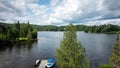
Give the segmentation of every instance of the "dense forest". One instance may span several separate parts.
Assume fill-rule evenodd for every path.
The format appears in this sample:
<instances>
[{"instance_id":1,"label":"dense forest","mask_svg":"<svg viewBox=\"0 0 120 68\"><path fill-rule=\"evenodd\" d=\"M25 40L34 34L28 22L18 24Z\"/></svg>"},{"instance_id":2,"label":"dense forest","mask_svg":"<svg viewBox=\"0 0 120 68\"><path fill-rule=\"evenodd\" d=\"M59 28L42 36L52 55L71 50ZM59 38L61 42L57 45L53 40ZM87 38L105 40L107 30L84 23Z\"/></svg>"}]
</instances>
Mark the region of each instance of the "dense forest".
<instances>
[{"instance_id":1,"label":"dense forest","mask_svg":"<svg viewBox=\"0 0 120 68\"><path fill-rule=\"evenodd\" d=\"M81 31L95 33L115 33L119 31L120 31L120 26L116 25L109 24L106 24L102 25L96 25L92 26L82 25L75 25L77 31ZM11 24L0 23L0 31L3 27L4 30L4 27L7 28L11 27L9 28L14 27L15 29L15 24L17 29L18 28L19 31L19 26L17 26L18 25L20 24L21 26L20 29L21 27L21 31L23 26L23 30L24 28L29 29L30 28L32 32L33 29L37 29L39 31L64 31L66 26L61 26L47 25L32 25L32 24L29 26L32 26L27 28L26 26L29 25L29 21L28 20L27 24L23 23L21 25L19 22L19 20L17 23Z\"/></svg>"},{"instance_id":2,"label":"dense forest","mask_svg":"<svg viewBox=\"0 0 120 68\"><path fill-rule=\"evenodd\" d=\"M81 31L95 33L115 33L119 31L120 31L120 26L117 25L107 24L108 25L104 24L106 25L101 25L97 26L97 25L92 26L80 25L75 25L77 31ZM40 26L36 25L36 27L34 24L33 28L36 28L40 31L64 31L66 26L52 26L54 25Z\"/></svg>"},{"instance_id":3,"label":"dense forest","mask_svg":"<svg viewBox=\"0 0 120 68\"><path fill-rule=\"evenodd\" d=\"M36 39L37 37L37 29L31 27L31 24L30 26L29 21L26 23L19 23L19 21L16 22L18 23L10 24L0 23L0 40L3 41L1 40L12 42L22 40L27 40Z\"/></svg>"}]
</instances>

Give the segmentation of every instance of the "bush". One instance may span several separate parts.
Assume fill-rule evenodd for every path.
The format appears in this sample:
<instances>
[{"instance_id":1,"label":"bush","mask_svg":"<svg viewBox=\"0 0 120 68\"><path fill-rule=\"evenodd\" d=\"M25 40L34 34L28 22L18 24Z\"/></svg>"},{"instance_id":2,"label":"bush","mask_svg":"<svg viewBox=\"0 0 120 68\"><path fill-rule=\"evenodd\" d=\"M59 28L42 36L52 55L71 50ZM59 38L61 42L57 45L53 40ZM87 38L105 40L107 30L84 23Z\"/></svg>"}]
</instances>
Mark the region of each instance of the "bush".
<instances>
[{"instance_id":1,"label":"bush","mask_svg":"<svg viewBox=\"0 0 120 68\"><path fill-rule=\"evenodd\" d=\"M101 63L100 68L112 68L110 65L106 64L102 64Z\"/></svg>"}]
</instances>

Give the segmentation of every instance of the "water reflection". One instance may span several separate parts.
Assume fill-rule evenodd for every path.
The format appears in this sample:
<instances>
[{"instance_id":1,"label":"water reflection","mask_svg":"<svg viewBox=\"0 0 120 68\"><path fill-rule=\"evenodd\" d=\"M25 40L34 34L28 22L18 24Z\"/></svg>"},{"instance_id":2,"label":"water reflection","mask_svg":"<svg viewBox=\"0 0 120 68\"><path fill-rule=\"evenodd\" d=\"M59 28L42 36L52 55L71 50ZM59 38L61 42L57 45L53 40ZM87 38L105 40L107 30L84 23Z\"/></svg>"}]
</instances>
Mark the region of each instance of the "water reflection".
<instances>
[{"instance_id":1,"label":"water reflection","mask_svg":"<svg viewBox=\"0 0 120 68\"><path fill-rule=\"evenodd\" d=\"M19 42L21 43L16 43L13 45L5 45L2 47L0 47L0 61L1 59L0 64L0 68L33 68L35 67L31 64L35 63L32 61L36 59L32 56L34 56L32 52L32 55L31 52L33 48L34 45L37 45L37 41L34 42L30 43ZM27 65L30 64L32 65Z\"/></svg>"},{"instance_id":2,"label":"water reflection","mask_svg":"<svg viewBox=\"0 0 120 68\"><path fill-rule=\"evenodd\" d=\"M84 33L78 32L78 39L79 39L86 49L88 57L91 63L91 68L99 68L99 65L102 63L107 63L109 59L110 54L111 56L112 46L115 40L115 35L113 34L99 34L91 33L87 34L89 33Z\"/></svg>"}]
</instances>

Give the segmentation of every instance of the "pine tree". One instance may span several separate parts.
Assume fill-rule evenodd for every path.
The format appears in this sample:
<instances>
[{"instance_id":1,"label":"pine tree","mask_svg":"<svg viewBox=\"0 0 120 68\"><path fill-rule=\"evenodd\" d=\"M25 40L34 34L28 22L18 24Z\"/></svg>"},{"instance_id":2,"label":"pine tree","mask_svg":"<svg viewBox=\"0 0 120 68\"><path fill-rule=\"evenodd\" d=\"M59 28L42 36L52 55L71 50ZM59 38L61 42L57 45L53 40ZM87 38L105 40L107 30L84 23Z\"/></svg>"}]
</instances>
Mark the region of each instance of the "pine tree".
<instances>
[{"instance_id":1,"label":"pine tree","mask_svg":"<svg viewBox=\"0 0 120 68\"><path fill-rule=\"evenodd\" d=\"M20 25L20 37L26 37L26 36L28 32L26 29L26 23L25 25L24 23Z\"/></svg>"},{"instance_id":2,"label":"pine tree","mask_svg":"<svg viewBox=\"0 0 120 68\"><path fill-rule=\"evenodd\" d=\"M37 37L37 29L33 29L32 34L32 36L35 40Z\"/></svg>"},{"instance_id":3,"label":"pine tree","mask_svg":"<svg viewBox=\"0 0 120 68\"><path fill-rule=\"evenodd\" d=\"M31 40L32 38L32 34L30 29L29 28L27 36L28 40Z\"/></svg>"},{"instance_id":4,"label":"pine tree","mask_svg":"<svg viewBox=\"0 0 120 68\"><path fill-rule=\"evenodd\" d=\"M89 67L89 62L86 56L86 51L85 50L79 41L77 40L76 29L72 24L71 24L67 26L65 30L67 31L64 32L64 36L63 40L62 40L59 48L57 48L57 57L56 55L57 59L58 65L60 68L89 68L90 66Z\"/></svg>"},{"instance_id":5,"label":"pine tree","mask_svg":"<svg viewBox=\"0 0 120 68\"><path fill-rule=\"evenodd\" d=\"M120 50L119 45L120 47L119 42L119 34L117 34L115 43L114 44L112 50L112 55L111 55L109 63L112 67L113 68L120 68Z\"/></svg>"},{"instance_id":6,"label":"pine tree","mask_svg":"<svg viewBox=\"0 0 120 68\"><path fill-rule=\"evenodd\" d=\"M18 20L16 24L16 29L17 37L20 37L20 24Z\"/></svg>"}]
</instances>

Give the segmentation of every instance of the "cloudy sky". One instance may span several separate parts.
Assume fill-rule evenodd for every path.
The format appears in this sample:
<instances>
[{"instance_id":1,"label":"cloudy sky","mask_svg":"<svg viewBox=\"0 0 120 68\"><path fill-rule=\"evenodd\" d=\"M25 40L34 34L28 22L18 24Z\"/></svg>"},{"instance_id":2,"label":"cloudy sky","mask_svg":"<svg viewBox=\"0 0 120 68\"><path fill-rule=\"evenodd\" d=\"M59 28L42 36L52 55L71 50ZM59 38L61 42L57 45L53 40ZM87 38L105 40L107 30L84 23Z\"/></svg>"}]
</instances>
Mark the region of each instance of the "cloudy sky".
<instances>
[{"instance_id":1,"label":"cloudy sky","mask_svg":"<svg viewBox=\"0 0 120 68\"><path fill-rule=\"evenodd\" d=\"M70 23L77 24L93 25L108 24L113 24L120 25L120 0L0 0L0 22L4 22L11 23L15 22L19 20L21 22L25 22L29 20L31 24L46 25L65 25Z\"/></svg>"}]
</instances>

